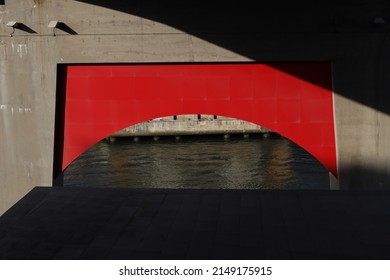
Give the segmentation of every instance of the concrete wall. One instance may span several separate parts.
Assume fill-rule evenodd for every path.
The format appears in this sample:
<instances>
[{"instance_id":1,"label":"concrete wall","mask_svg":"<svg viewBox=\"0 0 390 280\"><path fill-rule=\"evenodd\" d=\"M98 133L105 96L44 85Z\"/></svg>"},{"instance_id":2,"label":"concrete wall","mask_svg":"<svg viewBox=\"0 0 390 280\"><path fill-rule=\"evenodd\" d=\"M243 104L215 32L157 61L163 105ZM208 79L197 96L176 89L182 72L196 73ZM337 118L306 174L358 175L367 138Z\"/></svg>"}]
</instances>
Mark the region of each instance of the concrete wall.
<instances>
[{"instance_id":1,"label":"concrete wall","mask_svg":"<svg viewBox=\"0 0 390 280\"><path fill-rule=\"evenodd\" d=\"M65 63L168 62L205 62L290 61L333 61L334 103L336 126L340 188L367 188L390 187L390 94L389 25L379 18L389 21L389 5L387 0L348 0L312 1L298 0L291 3L272 1L258 5L257 1L234 3L211 7L202 1L175 1L43 0L6 0L4 5L0 5L0 214L6 210L36 185L52 185L52 174L57 64ZM63 30L54 30L57 36L53 36L53 30L47 26L51 20L64 22ZM10 37L13 28L5 26L8 21L17 21L25 24Z\"/></svg>"},{"instance_id":2,"label":"concrete wall","mask_svg":"<svg viewBox=\"0 0 390 280\"><path fill-rule=\"evenodd\" d=\"M178 115L175 120L173 117L165 117L156 119L130 126L111 135L111 137L121 137L144 136L171 136L194 135L220 134L224 135L231 134L249 134L258 133L256 134L264 133L269 134L270 130L252 123L232 118L222 117L217 117L215 120L213 115Z\"/></svg>"}]
</instances>

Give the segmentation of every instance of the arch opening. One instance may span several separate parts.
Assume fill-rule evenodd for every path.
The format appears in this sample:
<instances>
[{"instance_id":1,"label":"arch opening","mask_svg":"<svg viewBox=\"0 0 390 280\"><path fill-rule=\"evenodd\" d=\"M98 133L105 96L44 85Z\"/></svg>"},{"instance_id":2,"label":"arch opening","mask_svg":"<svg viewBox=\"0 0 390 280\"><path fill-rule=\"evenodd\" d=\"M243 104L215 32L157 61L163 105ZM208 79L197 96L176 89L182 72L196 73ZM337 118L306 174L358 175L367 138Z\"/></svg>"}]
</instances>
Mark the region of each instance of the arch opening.
<instances>
[{"instance_id":1,"label":"arch opening","mask_svg":"<svg viewBox=\"0 0 390 280\"><path fill-rule=\"evenodd\" d=\"M200 113L215 116L227 116L263 126L284 136L305 149L322 163L333 175L337 176L330 64L325 62L317 63L283 63L289 68L294 67L301 71L316 71L321 82L321 86L303 80L283 71L271 63L206 63L184 64L143 64L109 65L66 65L59 67L58 96L57 112L54 178L60 174L75 158L101 139L123 128L158 117Z\"/></svg>"},{"instance_id":2,"label":"arch opening","mask_svg":"<svg viewBox=\"0 0 390 280\"><path fill-rule=\"evenodd\" d=\"M68 166L64 173L63 186L125 188L224 189L329 189L329 177L326 168L306 151L288 139L263 127L237 119L211 115L197 114L195 115L180 115L159 118L131 126L115 133L91 147ZM189 124L187 130L181 126L185 123ZM202 127L197 132L195 126ZM115 137L114 142L110 137Z\"/></svg>"}]
</instances>

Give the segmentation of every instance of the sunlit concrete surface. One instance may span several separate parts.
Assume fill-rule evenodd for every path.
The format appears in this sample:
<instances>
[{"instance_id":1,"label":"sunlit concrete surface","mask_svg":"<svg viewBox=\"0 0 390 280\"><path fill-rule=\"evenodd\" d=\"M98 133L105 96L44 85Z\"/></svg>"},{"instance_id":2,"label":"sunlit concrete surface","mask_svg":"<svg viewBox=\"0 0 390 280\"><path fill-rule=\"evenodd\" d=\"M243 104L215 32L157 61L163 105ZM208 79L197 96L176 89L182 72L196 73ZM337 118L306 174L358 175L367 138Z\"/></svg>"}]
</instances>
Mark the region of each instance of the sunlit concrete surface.
<instances>
[{"instance_id":1,"label":"sunlit concrete surface","mask_svg":"<svg viewBox=\"0 0 390 280\"><path fill-rule=\"evenodd\" d=\"M36 187L0 218L0 259L190 259L380 259L390 259L390 191L281 191L183 190L75 188L48 188Z\"/></svg>"},{"instance_id":2,"label":"sunlit concrete surface","mask_svg":"<svg viewBox=\"0 0 390 280\"><path fill-rule=\"evenodd\" d=\"M253 133L258 134L263 133L268 134L272 131L268 129L255 124L237 119L224 117L219 117L211 115L200 115L183 115L160 118L145 122L139 123L116 132L111 135L111 137L123 137L146 136L161 136L166 135L170 136L174 135L178 136L187 135L198 135L229 134L251 134Z\"/></svg>"}]
</instances>

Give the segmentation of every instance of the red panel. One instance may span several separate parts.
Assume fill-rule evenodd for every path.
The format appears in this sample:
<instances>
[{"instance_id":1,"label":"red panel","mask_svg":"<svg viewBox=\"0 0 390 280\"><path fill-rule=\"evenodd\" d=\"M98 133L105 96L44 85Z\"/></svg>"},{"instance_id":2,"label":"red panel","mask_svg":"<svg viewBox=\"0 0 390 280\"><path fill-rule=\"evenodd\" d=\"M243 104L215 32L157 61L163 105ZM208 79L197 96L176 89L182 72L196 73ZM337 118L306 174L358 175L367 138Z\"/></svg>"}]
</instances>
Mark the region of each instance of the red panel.
<instances>
[{"instance_id":1,"label":"red panel","mask_svg":"<svg viewBox=\"0 0 390 280\"><path fill-rule=\"evenodd\" d=\"M276 63L208 64L182 64L100 65L68 66L67 79L62 170L89 147L110 134L131 125L158 117L183 114L211 114L238 118L264 126L288 138L304 148L324 164L329 171L337 175L333 112L331 72L329 63Z\"/></svg>"}]
</instances>

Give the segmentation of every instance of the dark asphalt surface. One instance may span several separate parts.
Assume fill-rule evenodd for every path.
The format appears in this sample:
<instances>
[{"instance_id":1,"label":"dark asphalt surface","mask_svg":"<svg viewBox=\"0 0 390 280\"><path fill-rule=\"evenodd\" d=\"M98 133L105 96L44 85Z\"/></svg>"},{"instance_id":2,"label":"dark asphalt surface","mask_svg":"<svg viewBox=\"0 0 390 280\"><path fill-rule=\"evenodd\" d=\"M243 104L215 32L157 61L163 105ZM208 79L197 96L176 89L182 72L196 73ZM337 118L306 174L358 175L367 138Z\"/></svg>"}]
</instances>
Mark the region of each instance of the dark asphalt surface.
<instances>
[{"instance_id":1,"label":"dark asphalt surface","mask_svg":"<svg viewBox=\"0 0 390 280\"><path fill-rule=\"evenodd\" d=\"M361 259L390 259L390 191L313 191L239 190L127 189L36 187L10 209L0 217L0 259L19 260L25 259L100 260L136 259L140 260L167 259L194 260L220 259L298 260Z\"/></svg>"}]
</instances>

